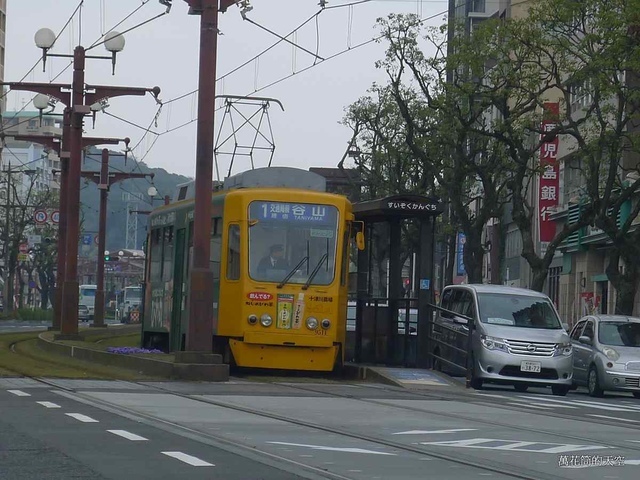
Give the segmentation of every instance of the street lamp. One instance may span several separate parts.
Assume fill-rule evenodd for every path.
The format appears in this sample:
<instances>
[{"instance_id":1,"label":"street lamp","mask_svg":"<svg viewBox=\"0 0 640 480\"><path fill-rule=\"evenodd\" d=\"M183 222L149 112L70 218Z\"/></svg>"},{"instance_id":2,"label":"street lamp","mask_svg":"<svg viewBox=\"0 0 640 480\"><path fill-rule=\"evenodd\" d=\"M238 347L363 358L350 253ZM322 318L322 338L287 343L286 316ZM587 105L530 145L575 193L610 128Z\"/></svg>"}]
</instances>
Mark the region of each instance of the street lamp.
<instances>
[{"instance_id":1,"label":"street lamp","mask_svg":"<svg viewBox=\"0 0 640 480\"><path fill-rule=\"evenodd\" d=\"M112 75L115 75L116 54L124 49L125 43L125 39L119 32L111 31L105 35L105 41L104 43L106 50L112 53Z\"/></svg>"},{"instance_id":2,"label":"street lamp","mask_svg":"<svg viewBox=\"0 0 640 480\"><path fill-rule=\"evenodd\" d=\"M56 38L55 33L51 29L45 28L40 28L36 33L34 39L37 47L42 49L43 73L46 69L46 65L47 51L54 45Z\"/></svg>"}]
</instances>

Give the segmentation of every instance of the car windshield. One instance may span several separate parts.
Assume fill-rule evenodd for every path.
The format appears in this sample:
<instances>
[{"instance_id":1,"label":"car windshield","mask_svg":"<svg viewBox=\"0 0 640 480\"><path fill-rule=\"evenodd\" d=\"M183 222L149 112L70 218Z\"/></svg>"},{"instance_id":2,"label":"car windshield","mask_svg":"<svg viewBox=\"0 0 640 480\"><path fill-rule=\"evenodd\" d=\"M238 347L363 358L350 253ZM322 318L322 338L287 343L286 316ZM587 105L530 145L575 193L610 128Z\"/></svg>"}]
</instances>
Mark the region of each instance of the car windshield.
<instances>
[{"instance_id":1,"label":"car windshield","mask_svg":"<svg viewBox=\"0 0 640 480\"><path fill-rule=\"evenodd\" d=\"M526 328L551 329L562 329L561 324L550 302L544 298L522 295L514 295L483 293L478 293L478 298L480 318L483 323Z\"/></svg>"},{"instance_id":2,"label":"car windshield","mask_svg":"<svg viewBox=\"0 0 640 480\"><path fill-rule=\"evenodd\" d=\"M632 347L640 347L640 322L600 322L598 330L598 338L600 343L604 345Z\"/></svg>"},{"instance_id":3,"label":"car windshield","mask_svg":"<svg viewBox=\"0 0 640 480\"><path fill-rule=\"evenodd\" d=\"M125 295L128 300L137 300L141 299L141 289L137 288L135 289L126 289L125 291Z\"/></svg>"},{"instance_id":4,"label":"car windshield","mask_svg":"<svg viewBox=\"0 0 640 480\"><path fill-rule=\"evenodd\" d=\"M83 288L82 290L81 288L80 294L84 297L95 297L96 293L96 289Z\"/></svg>"}]
</instances>

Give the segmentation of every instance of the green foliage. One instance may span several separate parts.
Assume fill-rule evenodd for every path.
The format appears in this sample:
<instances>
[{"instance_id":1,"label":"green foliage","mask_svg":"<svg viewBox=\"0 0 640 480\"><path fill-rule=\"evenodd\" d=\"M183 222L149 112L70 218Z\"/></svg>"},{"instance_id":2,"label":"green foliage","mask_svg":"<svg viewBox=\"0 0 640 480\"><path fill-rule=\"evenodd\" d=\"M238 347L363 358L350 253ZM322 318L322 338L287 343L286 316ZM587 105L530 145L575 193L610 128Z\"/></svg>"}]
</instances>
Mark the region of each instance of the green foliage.
<instances>
[{"instance_id":1,"label":"green foliage","mask_svg":"<svg viewBox=\"0 0 640 480\"><path fill-rule=\"evenodd\" d=\"M13 311L12 317L17 320L30 321L52 321L53 317L53 310L51 309L46 310L40 309L21 308Z\"/></svg>"}]
</instances>

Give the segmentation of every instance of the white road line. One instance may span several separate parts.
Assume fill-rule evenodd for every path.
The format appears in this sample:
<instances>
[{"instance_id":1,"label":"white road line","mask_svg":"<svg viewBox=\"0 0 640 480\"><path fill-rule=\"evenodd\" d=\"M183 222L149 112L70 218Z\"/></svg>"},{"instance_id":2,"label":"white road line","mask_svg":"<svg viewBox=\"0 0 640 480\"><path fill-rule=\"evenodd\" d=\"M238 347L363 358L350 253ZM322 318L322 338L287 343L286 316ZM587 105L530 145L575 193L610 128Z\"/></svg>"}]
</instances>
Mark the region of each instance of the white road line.
<instances>
[{"instance_id":1,"label":"white road line","mask_svg":"<svg viewBox=\"0 0 640 480\"><path fill-rule=\"evenodd\" d=\"M609 448L603 446L589 445L552 444L543 442L514 442L510 440L506 440L482 438L471 439L455 441L420 442L421 445L430 445L452 447L460 447L484 449L522 451L536 453L559 453L575 451L594 450L599 450ZM539 449L531 448L525 448L532 445L549 446L548 448ZM483 445L481 444L497 443L502 441L503 445L493 446Z\"/></svg>"},{"instance_id":2,"label":"white road line","mask_svg":"<svg viewBox=\"0 0 640 480\"><path fill-rule=\"evenodd\" d=\"M625 459L624 461L624 465L640 465L640 460L636 459L629 460Z\"/></svg>"},{"instance_id":3,"label":"white road line","mask_svg":"<svg viewBox=\"0 0 640 480\"><path fill-rule=\"evenodd\" d=\"M138 435L127 431L125 430L107 430L107 432L114 434L132 441L147 441L148 439L144 437Z\"/></svg>"},{"instance_id":4,"label":"white road line","mask_svg":"<svg viewBox=\"0 0 640 480\"><path fill-rule=\"evenodd\" d=\"M532 408L536 409L545 410L550 410L553 408L546 406L538 406L531 404L521 403L511 402L507 402L507 404L522 407Z\"/></svg>"},{"instance_id":5,"label":"white road line","mask_svg":"<svg viewBox=\"0 0 640 480\"><path fill-rule=\"evenodd\" d=\"M168 451L170 452L160 452L163 454L176 459L193 466L215 466L215 465L202 460L196 457L186 454L182 452L174 452Z\"/></svg>"},{"instance_id":6,"label":"white road line","mask_svg":"<svg viewBox=\"0 0 640 480\"><path fill-rule=\"evenodd\" d=\"M523 400L517 400L515 401L522 405L522 406L533 407L538 407L546 409L557 408L573 409L577 409L578 407L566 405L559 405L561 404L554 405L539 403L528 403Z\"/></svg>"},{"instance_id":7,"label":"white road line","mask_svg":"<svg viewBox=\"0 0 640 480\"><path fill-rule=\"evenodd\" d=\"M266 442L266 443L273 444L293 446L311 448L311 449L320 450L351 453L374 454L378 455L382 455L395 456L396 454L358 448L342 447L333 447L318 445L301 444L275 441Z\"/></svg>"},{"instance_id":8,"label":"white road line","mask_svg":"<svg viewBox=\"0 0 640 480\"><path fill-rule=\"evenodd\" d=\"M14 395L22 397L26 397L31 396L31 395L23 391L19 390L6 390L10 393Z\"/></svg>"},{"instance_id":9,"label":"white road line","mask_svg":"<svg viewBox=\"0 0 640 480\"><path fill-rule=\"evenodd\" d=\"M436 430L426 431L428 430L415 430L400 432L393 433L393 435L411 435L432 434L453 433L457 432L470 431L474 431L478 429L475 429L462 428L460 429Z\"/></svg>"},{"instance_id":10,"label":"white road line","mask_svg":"<svg viewBox=\"0 0 640 480\"><path fill-rule=\"evenodd\" d=\"M575 407L587 407L595 409L610 411L636 412L637 410L625 407L604 406L608 404L600 404L592 402L582 401L578 400L568 401L559 400L551 398L545 398L544 400L548 402L555 406L556 404L563 405L567 405ZM521 397L540 401L540 397L525 396Z\"/></svg>"},{"instance_id":11,"label":"white road line","mask_svg":"<svg viewBox=\"0 0 640 480\"><path fill-rule=\"evenodd\" d=\"M640 421L623 418L616 417L604 415L591 414L587 414L587 416L599 418L610 419L619 421L624 422L640 423Z\"/></svg>"},{"instance_id":12,"label":"white road line","mask_svg":"<svg viewBox=\"0 0 640 480\"><path fill-rule=\"evenodd\" d=\"M478 392L474 393L479 396L491 397L496 398L504 399L508 398L507 396L490 394L482 393L476 393Z\"/></svg>"},{"instance_id":13,"label":"white road line","mask_svg":"<svg viewBox=\"0 0 640 480\"><path fill-rule=\"evenodd\" d=\"M69 416L78 420L84 423L99 423L99 421L85 415L78 413L66 413L65 415Z\"/></svg>"},{"instance_id":14,"label":"white road line","mask_svg":"<svg viewBox=\"0 0 640 480\"><path fill-rule=\"evenodd\" d=\"M47 401L38 401L35 403L37 403L47 408L61 408L61 406L55 403Z\"/></svg>"}]
</instances>

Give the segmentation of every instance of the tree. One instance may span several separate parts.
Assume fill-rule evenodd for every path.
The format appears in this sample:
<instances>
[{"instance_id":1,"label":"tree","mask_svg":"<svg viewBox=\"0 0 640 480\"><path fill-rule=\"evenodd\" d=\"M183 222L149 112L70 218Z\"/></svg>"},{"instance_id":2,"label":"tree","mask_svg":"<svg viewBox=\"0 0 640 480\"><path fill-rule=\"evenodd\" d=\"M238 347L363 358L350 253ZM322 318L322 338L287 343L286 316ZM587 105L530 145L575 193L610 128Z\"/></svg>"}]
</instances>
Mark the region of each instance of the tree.
<instances>
[{"instance_id":1,"label":"tree","mask_svg":"<svg viewBox=\"0 0 640 480\"><path fill-rule=\"evenodd\" d=\"M637 226L640 209L638 164L640 145L638 115L640 111L640 45L638 36L640 20L640 0L583 0L579 2L566 2L559 0L544 0L530 9L531 23L537 25L545 33L544 41L553 55L558 71L557 76L563 96L564 115L562 132L564 140L571 144L571 152L567 159L567 167L577 169L580 181L572 186L582 186L581 208L591 210L593 214L592 224L605 232L611 246L609 262L606 272L617 293L617 313L632 315L640 271L640 230Z\"/></svg>"},{"instance_id":2,"label":"tree","mask_svg":"<svg viewBox=\"0 0 640 480\"><path fill-rule=\"evenodd\" d=\"M402 132L401 139L415 168L430 181L433 189L451 205L453 221L460 226L466 235L464 259L469 281L473 283L482 283L485 248L483 235L487 222L492 218L499 216L503 205L507 201L508 157L504 148L487 136L478 134L477 129L490 127L485 111L479 103L480 85L469 76L458 76L453 83L446 81L451 65L446 56L446 40L445 29L427 29L426 34L416 15L391 15L388 20L380 19L379 23L388 46L385 58L376 65L387 73L389 84L383 87L374 86L371 91L389 107L375 109L375 101L371 96L351 106L362 112L375 112L362 126L376 138L393 124L393 131ZM436 53L432 58L424 57L419 42L425 41ZM469 68L472 72L478 68L484 69L484 65L479 64Z\"/></svg>"}]
</instances>

